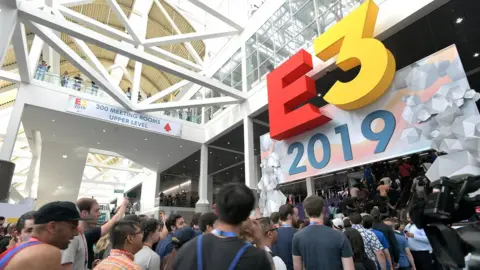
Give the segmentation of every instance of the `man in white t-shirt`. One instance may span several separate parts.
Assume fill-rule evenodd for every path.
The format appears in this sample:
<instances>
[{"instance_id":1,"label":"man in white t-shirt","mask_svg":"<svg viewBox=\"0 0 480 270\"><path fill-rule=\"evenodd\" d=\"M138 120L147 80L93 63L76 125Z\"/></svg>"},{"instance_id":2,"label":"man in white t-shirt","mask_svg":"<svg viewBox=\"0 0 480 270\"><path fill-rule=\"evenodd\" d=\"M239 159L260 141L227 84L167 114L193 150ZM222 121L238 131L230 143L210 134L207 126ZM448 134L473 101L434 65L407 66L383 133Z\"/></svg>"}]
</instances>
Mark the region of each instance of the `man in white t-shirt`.
<instances>
[{"instance_id":1,"label":"man in white t-shirt","mask_svg":"<svg viewBox=\"0 0 480 270\"><path fill-rule=\"evenodd\" d=\"M152 251L152 246L160 240L160 235L163 228L163 222L159 221L155 219L150 219L142 221L141 227L144 233L143 238L143 245L142 249L135 254L134 262L139 265L145 270L156 270L160 269L161 260L159 255L153 250Z\"/></svg>"},{"instance_id":2,"label":"man in white t-shirt","mask_svg":"<svg viewBox=\"0 0 480 270\"><path fill-rule=\"evenodd\" d=\"M278 236L277 232L277 228L274 224L269 217L261 217L259 221L262 233L262 237L261 241L263 245L265 250L271 257L273 261L276 270L285 270L287 269L286 265L280 257L274 254L271 250L271 248L276 241Z\"/></svg>"},{"instance_id":3,"label":"man in white t-shirt","mask_svg":"<svg viewBox=\"0 0 480 270\"><path fill-rule=\"evenodd\" d=\"M83 270L87 269L88 258L87 245L85 237L83 233L79 231L79 234L72 239L67 249L62 250L61 264L61 270Z\"/></svg>"}]
</instances>

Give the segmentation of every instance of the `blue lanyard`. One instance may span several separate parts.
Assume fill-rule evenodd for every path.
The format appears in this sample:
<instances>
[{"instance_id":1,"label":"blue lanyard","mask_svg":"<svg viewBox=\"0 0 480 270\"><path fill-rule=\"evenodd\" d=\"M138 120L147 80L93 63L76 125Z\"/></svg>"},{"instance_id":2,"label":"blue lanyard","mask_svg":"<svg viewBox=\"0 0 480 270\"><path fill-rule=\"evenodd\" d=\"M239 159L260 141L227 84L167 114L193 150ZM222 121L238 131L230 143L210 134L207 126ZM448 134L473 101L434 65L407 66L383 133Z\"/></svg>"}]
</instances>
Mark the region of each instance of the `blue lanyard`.
<instances>
[{"instance_id":1,"label":"blue lanyard","mask_svg":"<svg viewBox=\"0 0 480 270\"><path fill-rule=\"evenodd\" d=\"M211 232L214 234L216 234L220 236L227 237L235 237L239 236L235 233L233 232L229 232L221 231L216 229Z\"/></svg>"}]
</instances>

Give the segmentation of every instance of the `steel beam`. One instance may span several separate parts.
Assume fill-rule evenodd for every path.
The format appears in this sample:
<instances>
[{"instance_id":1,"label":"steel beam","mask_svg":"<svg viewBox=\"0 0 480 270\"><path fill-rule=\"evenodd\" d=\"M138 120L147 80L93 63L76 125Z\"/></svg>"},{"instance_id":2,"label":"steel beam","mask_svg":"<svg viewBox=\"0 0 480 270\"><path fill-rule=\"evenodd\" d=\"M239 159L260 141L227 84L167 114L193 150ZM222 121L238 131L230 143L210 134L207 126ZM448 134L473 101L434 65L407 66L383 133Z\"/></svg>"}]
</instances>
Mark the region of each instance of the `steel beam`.
<instances>
[{"instance_id":1,"label":"steel beam","mask_svg":"<svg viewBox=\"0 0 480 270\"><path fill-rule=\"evenodd\" d=\"M162 71L188 80L223 94L244 101L246 98L246 94L231 87L223 84L215 80L206 77L159 58L127 45L127 44L117 41L74 23L64 21L52 15L43 13L41 14L32 10L27 5L21 5L19 12L20 17L24 23L31 21L44 25L53 29L67 34L106 49L123 55L131 59L156 68Z\"/></svg>"},{"instance_id":2,"label":"steel beam","mask_svg":"<svg viewBox=\"0 0 480 270\"><path fill-rule=\"evenodd\" d=\"M167 110L187 108L192 108L208 106L221 106L240 103L239 101L233 98L229 97L216 97L218 98L199 99L183 101L174 101L170 102L153 104L147 106L137 107L135 111L142 112L150 112L154 111Z\"/></svg>"}]
</instances>

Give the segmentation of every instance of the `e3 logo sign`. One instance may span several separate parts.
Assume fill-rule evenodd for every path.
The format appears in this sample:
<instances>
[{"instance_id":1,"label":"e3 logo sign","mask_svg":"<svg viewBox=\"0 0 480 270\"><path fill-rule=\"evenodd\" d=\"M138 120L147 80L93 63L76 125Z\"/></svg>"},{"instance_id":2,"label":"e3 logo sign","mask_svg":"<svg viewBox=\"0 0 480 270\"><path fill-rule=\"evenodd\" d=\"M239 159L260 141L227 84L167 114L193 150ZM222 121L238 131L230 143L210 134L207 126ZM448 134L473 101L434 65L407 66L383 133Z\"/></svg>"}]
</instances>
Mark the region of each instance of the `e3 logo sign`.
<instances>
[{"instance_id":1,"label":"e3 logo sign","mask_svg":"<svg viewBox=\"0 0 480 270\"><path fill-rule=\"evenodd\" d=\"M361 65L360 73L351 81L345 83L338 81L329 89L324 98L327 102L345 110L355 110L368 105L377 100L388 88L394 77L396 66L394 57L388 49L379 41L373 38L374 29L378 13L378 6L371 0L367 0L366 2L317 38L314 42L315 55L324 61L338 55L336 62L337 66L345 71ZM270 135L273 139L282 140L304 132L326 123L331 119L321 113L319 109L311 104L301 105L316 96L315 82L305 74L313 69L312 56L305 51L301 50L267 76L270 128Z\"/></svg>"}]
</instances>

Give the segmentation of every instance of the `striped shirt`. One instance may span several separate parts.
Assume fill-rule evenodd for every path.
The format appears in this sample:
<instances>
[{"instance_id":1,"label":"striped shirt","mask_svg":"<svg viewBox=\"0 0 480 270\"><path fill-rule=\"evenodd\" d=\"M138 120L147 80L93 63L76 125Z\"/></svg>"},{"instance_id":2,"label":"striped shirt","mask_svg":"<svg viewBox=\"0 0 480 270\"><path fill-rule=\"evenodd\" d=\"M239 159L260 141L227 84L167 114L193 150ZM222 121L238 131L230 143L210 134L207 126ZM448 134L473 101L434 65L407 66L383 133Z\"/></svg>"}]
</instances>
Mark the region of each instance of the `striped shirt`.
<instances>
[{"instance_id":1,"label":"striped shirt","mask_svg":"<svg viewBox=\"0 0 480 270\"><path fill-rule=\"evenodd\" d=\"M110 250L110 256L100 262L93 270L141 270L142 268L138 265L134 263L134 255L128 252L121 250L115 249Z\"/></svg>"}]
</instances>

